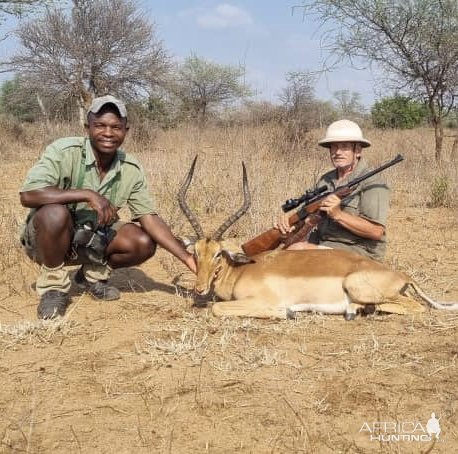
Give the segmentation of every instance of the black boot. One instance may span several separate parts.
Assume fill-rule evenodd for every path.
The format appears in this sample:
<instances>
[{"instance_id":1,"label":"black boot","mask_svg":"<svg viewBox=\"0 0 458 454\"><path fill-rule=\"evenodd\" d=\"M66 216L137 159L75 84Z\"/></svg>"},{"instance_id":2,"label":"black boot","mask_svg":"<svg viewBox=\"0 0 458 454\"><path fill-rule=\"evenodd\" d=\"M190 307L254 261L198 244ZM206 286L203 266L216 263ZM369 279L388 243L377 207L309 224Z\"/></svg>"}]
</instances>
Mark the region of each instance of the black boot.
<instances>
[{"instance_id":1,"label":"black boot","mask_svg":"<svg viewBox=\"0 0 458 454\"><path fill-rule=\"evenodd\" d=\"M110 286L106 280L98 281L94 283L90 283L85 277L81 267L76 274L74 278L76 283L81 287L85 289L88 293L96 299L107 301L115 300L120 299L120 292L115 286Z\"/></svg>"},{"instance_id":2,"label":"black boot","mask_svg":"<svg viewBox=\"0 0 458 454\"><path fill-rule=\"evenodd\" d=\"M53 319L59 316L63 316L70 301L69 294L56 290L50 290L41 295L40 302L37 308L37 314L39 319Z\"/></svg>"}]
</instances>

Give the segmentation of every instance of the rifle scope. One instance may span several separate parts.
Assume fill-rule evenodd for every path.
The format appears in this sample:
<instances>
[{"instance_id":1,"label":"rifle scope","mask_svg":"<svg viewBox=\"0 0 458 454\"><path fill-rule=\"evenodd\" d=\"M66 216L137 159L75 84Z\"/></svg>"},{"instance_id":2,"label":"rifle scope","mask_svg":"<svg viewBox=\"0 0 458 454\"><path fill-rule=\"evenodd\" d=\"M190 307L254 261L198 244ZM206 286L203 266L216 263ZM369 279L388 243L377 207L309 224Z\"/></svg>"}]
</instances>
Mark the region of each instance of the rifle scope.
<instances>
[{"instance_id":1,"label":"rifle scope","mask_svg":"<svg viewBox=\"0 0 458 454\"><path fill-rule=\"evenodd\" d=\"M325 185L318 188L311 190L307 190L301 197L289 199L285 201L281 208L285 213L291 210L296 208L303 203L307 203L324 192L328 190L328 187Z\"/></svg>"}]
</instances>

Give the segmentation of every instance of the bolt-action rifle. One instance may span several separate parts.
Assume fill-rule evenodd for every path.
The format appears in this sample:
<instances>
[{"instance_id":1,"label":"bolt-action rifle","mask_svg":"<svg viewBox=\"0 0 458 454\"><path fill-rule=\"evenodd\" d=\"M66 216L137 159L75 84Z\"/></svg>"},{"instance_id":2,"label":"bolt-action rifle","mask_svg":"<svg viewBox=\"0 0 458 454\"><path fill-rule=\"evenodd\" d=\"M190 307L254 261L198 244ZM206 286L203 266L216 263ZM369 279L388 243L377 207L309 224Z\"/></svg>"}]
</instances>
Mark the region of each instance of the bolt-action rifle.
<instances>
[{"instance_id":1,"label":"bolt-action rifle","mask_svg":"<svg viewBox=\"0 0 458 454\"><path fill-rule=\"evenodd\" d=\"M400 162L404 159L399 153L394 159L373 170L366 173L354 179L343 185L339 186L333 191L328 190L328 186L322 186L312 190L308 190L298 198L288 199L282 206L282 210L286 212L290 211L302 205L300 209L294 214L287 219L290 226L302 225L305 221L306 226L305 230L301 227L300 232L302 237L306 236L317 224L321 220L320 207L322 200L332 194L334 194L343 199L349 196L361 182ZM293 236L298 236L294 232L289 236L284 237L278 228L272 228L245 243L241 246L246 255L250 257L265 251L275 249L283 242L287 245L294 243L289 239Z\"/></svg>"}]
</instances>

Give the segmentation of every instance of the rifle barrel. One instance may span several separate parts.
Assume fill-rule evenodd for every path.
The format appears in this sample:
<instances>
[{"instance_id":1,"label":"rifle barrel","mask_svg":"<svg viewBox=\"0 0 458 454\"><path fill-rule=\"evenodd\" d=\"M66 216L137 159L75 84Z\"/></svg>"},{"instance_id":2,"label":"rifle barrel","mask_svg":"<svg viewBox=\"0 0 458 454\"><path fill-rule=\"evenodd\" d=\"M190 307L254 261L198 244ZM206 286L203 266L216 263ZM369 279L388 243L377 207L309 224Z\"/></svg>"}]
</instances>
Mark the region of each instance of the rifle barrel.
<instances>
[{"instance_id":1,"label":"rifle barrel","mask_svg":"<svg viewBox=\"0 0 458 454\"><path fill-rule=\"evenodd\" d=\"M350 188L357 185L358 184L368 178L400 162L404 159L402 155L398 154L395 158L388 162L365 174L352 180L348 183L338 188L335 189L338 189L344 187L348 187Z\"/></svg>"}]
</instances>

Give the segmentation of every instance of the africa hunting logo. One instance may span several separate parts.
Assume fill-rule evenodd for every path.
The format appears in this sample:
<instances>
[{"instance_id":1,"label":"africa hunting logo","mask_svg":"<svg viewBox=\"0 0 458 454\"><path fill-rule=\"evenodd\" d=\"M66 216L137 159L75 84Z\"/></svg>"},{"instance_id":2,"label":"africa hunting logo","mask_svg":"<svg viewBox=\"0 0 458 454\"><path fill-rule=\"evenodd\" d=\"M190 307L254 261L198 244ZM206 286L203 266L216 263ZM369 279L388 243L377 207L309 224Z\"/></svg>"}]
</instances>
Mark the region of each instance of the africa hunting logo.
<instances>
[{"instance_id":1,"label":"africa hunting logo","mask_svg":"<svg viewBox=\"0 0 458 454\"><path fill-rule=\"evenodd\" d=\"M402 441L413 442L429 442L434 440L439 440L441 430L439 422L440 418L436 418L435 413L431 413L431 416L425 425L418 421L382 421L364 422L359 431L360 434L368 434L370 441L387 442L398 442Z\"/></svg>"}]
</instances>

